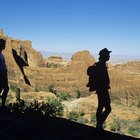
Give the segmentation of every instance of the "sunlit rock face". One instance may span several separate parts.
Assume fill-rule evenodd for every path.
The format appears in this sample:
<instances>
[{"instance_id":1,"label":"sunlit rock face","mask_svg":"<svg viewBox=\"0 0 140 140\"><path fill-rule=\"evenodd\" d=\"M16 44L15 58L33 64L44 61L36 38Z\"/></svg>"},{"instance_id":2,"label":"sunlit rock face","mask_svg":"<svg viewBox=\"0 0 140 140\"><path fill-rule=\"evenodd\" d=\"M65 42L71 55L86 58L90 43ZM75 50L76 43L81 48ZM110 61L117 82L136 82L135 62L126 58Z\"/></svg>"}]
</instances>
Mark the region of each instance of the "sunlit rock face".
<instances>
[{"instance_id":1,"label":"sunlit rock face","mask_svg":"<svg viewBox=\"0 0 140 140\"><path fill-rule=\"evenodd\" d=\"M43 67L44 65L44 61L41 54L34 49L32 48L31 41L23 41L15 39L12 38L4 34L4 33L1 29L0 32L0 38L2 38L6 40L6 47L3 51L2 53L4 54L6 62L8 68L8 72L9 84L17 84L18 86L27 87L28 91L29 89L33 90L32 89L30 82L24 72L24 67Z\"/></svg>"}]
</instances>

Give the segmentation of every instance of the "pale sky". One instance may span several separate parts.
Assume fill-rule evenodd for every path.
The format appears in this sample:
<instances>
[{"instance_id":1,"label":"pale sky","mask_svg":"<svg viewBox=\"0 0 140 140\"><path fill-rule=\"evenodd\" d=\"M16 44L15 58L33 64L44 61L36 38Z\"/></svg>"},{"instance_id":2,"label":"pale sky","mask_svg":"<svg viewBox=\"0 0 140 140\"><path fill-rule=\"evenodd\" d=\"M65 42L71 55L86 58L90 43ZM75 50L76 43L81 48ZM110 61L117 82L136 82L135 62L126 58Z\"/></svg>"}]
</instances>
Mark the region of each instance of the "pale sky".
<instances>
[{"instance_id":1,"label":"pale sky","mask_svg":"<svg viewBox=\"0 0 140 140\"><path fill-rule=\"evenodd\" d=\"M1 0L0 5L1 5L0 12L0 28L4 30L5 34L16 39L25 40L31 40L33 48L39 51L44 50L50 52L74 52L84 50L88 50L92 53L96 53L103 48L107 48L112 51L112 54L123 55L140 55L140 0Z\"/></svg>"}]
</instances>

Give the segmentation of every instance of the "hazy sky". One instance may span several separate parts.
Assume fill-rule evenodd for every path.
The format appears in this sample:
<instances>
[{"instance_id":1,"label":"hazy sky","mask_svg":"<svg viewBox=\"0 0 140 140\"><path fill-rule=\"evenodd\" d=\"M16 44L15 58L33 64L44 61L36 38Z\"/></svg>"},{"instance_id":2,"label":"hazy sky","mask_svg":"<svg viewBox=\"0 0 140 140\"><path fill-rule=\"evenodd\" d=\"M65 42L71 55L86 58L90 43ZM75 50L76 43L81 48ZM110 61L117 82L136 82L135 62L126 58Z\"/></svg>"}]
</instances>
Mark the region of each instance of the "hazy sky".
<instances>
[{"instance_id":1,"label":"hazy sky","mask_svg":"<svg viewBox=\"0 0 140 140\"><path fill-rule=\"evenodd\" d=\"M97 53L101 49L107 47L110 51L111 49L113 54L140 55L140 0L0 0L0 28L4 30L5 34L16 39L25 40L31 40L33 48L40 50L44 50L54 52L74 52L82 50L88 50L92 53Z\"/></svg>"}]
</instances>

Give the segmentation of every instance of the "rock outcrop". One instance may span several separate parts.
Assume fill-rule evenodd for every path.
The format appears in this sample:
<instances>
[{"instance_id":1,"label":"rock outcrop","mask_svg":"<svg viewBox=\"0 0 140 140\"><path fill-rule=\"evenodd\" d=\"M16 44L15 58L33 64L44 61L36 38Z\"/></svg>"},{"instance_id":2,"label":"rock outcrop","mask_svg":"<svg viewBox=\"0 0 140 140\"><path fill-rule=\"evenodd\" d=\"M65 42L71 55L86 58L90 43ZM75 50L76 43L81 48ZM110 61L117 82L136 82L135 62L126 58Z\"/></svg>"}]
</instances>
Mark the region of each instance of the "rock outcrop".
<instances>
[{"instance_id":1,"label":"rock outcrop","mask_svg":"<svg viewBox=\"0 0 140 140\"><path fill-rule=\"evenodd\" d=\"M60 56L51 56L46 59L48 60L45 60L45 67L52 68L65 67L66 67L70 64L67 62L62 60L64 59Z\"/></svg>"},{"instance_id":2,"label":"rock outcrop","mask_svg":"<svg viewBox=\"0 0 140 140\"><path fill-rule=\"evenodd\" d=\"M87 67L95 62L95 60L91 54L87 51L83 51L81 52L77 52L74 56L73 54L72 59L70 63L67 67L59 67L55 68L53 67L49 67L39 68L39 67L35 69L31 67L27 67L25 68L25 72L29 79L30 79L31 85L40 89L41 90L46 90L48 85L54 85L55 89L59 91L71 92L75 92L77 90L85 90L87 79L86 71ZM82 81L81 79L82 76ZM77 55L78 53L78 57Z\"/></svg>"},{"instance_id":3,"label":"rock outcrop","mask_svg":"<svg viewBox=\"0 0 140 140\"><path fill-rule=\"evenodd\" d=\"M140 89L139 85L140 81L140 61L132 61L134 62L129 62L125 64L117 65L111 67L109 71L111 80L112 93L111 95L116 99L122 101L120 102L129 106L133 105L137 105L140 101Z\"/></svg>"},{"instance_id":4,"label":"rock outcrop","mask_svg":"<svg viewBox=\"0 0 140 140\"><path fill-rule=\"evenodd\" d=\"M24 67L40 67L44 66L44 61L40 53L33 49L31 43L31 41L23 41L14 39L5 35L3 31L0 31L0 38L2 38L6 39L6 47L4 51L3 49L3 53L5 57L6 62L8 67L8 72L9 82L10 86L12 84L16 84L25 88L27 89L25 90L32 90L32 88L30 82L24 72Z\"/></svg>"},{"instance_id":5,"label":"rock outcrop","mask_svg":"<svg viewBox=\"0 0 140 140\"><path fill-rule=\"evenodd\" d=\"M6 48L3 52L4 55L8 66L8 71L9 83L10 85L15 84L17 84L21 89L26 90L36 90L34 89L43 90L47 90L48 85L54 85L54 87L58 90L64 91L67 92L74 92L77 90L85 90L85 87L87 80L86 70L88 66L95 62L95 60L91 54L87 51L84 51L78 52L72 56L71 62L70 62L66 65L63 61L61 57L50 57L49 60L50 61L54 63L57 63L57 65L61 63L61 66L57 67L46 67L45 63L46 63L42 57L42 55L34 49L32 48L31 41L25 40L27 41L23 41L11 38L6 35L1 30L0 34L0 38L5 38L6 40ZM81 77L82 75L82 79L81 81Z\"/></svg>"}]
</instances>

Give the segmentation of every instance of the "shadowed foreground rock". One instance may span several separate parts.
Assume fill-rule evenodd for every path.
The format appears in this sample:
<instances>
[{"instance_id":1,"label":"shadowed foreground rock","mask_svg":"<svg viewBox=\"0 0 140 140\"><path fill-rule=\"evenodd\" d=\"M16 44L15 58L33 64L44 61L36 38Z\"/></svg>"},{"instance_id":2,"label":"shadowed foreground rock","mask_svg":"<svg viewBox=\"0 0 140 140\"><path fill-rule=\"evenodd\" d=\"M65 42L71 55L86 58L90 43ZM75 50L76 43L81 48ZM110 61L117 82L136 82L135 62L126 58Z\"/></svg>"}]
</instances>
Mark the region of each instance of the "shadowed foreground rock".
<instances>
[{"instance_id":1,"label":"shadowed foreground rock","mask_svg":"<svg viewBox=\"0 0 140 140\"><path fill-rule=\"evenodd\" d=\"M62 118L48 117L31 113L25 114L19 114L7 112L3 112L0 108L0 139L3 140L138 140L137 138L121 135L110 132L105 131L101 133L97 132L95 128L70 121Z\"/></svg>"}]
</instances>

